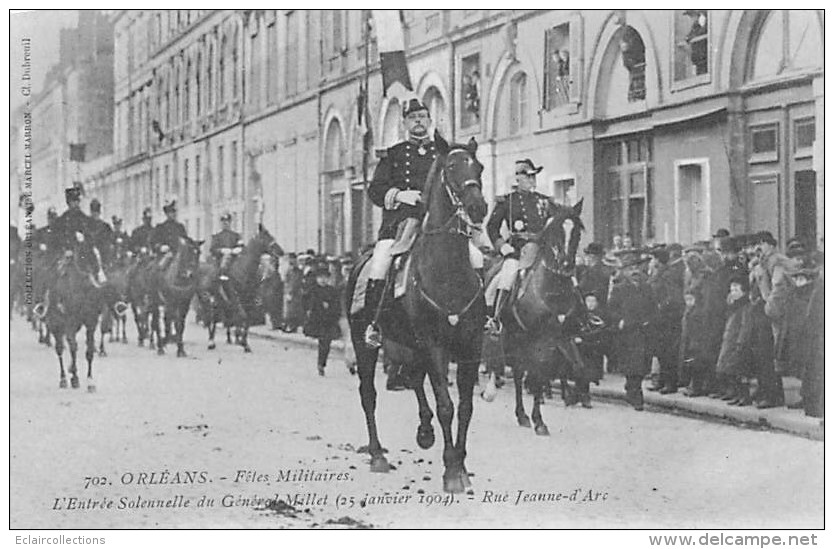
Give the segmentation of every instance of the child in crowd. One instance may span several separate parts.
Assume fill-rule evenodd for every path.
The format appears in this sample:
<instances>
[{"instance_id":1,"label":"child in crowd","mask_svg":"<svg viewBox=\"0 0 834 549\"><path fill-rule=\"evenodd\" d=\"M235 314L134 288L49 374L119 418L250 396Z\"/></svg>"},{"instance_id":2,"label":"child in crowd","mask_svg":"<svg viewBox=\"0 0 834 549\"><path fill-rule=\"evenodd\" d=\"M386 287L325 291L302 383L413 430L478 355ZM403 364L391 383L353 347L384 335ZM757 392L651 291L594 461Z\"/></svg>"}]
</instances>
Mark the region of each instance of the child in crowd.
<instances>
[{"instance_id":1,"label":"child in crowd","mask_svg":"<svg viewBox=\"0 0 834 549\"><path fill-rule=\"evenodd\" d=\"M331 341L341 337L341 332L339 326L339 320L341 313L341 297L338 290L332 286L330 273L327 265L319 265L314 270L315 283L311 285L304 297L305 320L302 332L307 336L318 340L318 372L320 376L324 376L325 366L329 354Z\"/></svg>"},{"instance_id":2,"label":"child in crowd","mask_svg":"<svg viewBox=\"0 0 834 549\"><path fill-rule=\"evenodd\" d=\"M576 378L576 390L580 403L585 407L590 407L589 386L591 382L598 384L603 375L604 354L610 347L610 321L606 312L600 305L600 301L596 293L592 291L585 294L584 299L587 315L586 320L582 326L579 335L576 339L585 367L584 375Z\"/></svg>"},{"instance_id":3,"label":"child in crowd","mask_svg":"<svg viewBox=\"0 0 834 549\"><path fill-rule=\"evenodd\" d=\"M744 406L752 404L749 388L749 378L752 374L751 369L752 352L751 343L751 323L750 319L751 307L748 294L749 288L749 282L746 276L740 275L731 279L729 293L727 298L728 308L721 348L716 370L722 385L727 389L720 397L731 405Z\"/></svg>"}]
</instances>

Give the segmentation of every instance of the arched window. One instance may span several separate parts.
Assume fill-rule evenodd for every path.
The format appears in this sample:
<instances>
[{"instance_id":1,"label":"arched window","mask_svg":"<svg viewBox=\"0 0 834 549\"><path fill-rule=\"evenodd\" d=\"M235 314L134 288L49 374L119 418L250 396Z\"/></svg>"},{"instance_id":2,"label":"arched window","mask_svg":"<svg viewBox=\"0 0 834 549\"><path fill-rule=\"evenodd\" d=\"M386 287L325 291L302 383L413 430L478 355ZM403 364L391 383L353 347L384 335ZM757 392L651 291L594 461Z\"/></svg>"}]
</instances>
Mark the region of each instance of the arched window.
<instances>
[{"instance_id":1,"label":"arched window","mask_svg":"<svg viewBox=\"0 0 834 549\"><path fill-rule=\"evenodd\" d=\"M218 73L217 77L218 83L218 103L220 107L225 103L226 91L226 80L225 65L226 57L228 54L228 45L226 36L224 32L221 42L221 47L218 62Z\"/></svg>"},{"instance_id":2,"label":"arched window","mask_svg":"<svg viewBox=\"0 0 834 549\"><path fill-rule=\"evenodd\" d=\"M384 118L381 145L386 148L390 147L402 140L401 135L401 119L400 104L396 99L392 99L387 108Z\"/></svg>"},{"instance_id":3,"label":"arched window","mask_svg":"<svg viewBox=\"0 0 834 549\"><path fill-rule=\"evenodd\" d=\"M628 101L633 102L645 100L646 96L646 69L645 46L641 36L633 27L627 26L622 30L619 45L623 65L629 74Z\"/></svg>"},{"instance_id":4,"label":"arched window","mask_svg":"<svg viewBox=\"0 0 834 549\"><path fill-rule=\"evenodd\" d=\"M341 126L337 119L333 119L330 123L325 138L324 165L324 172L331 172L343 169L342 133Z\"/></svg>"},{"instance_id":5,"label":"arched window","mask_svg":"<svg viewBox=\"0 0 834 549\"><path fill-rule=\"evenodd\" d=\"M237 99L239 96L239 87L238 82L240 66L239 65L239 57L240 47L239 49L240 34L237 26L236 25L233 34L231 50L232 48L231 86L233 99Z\"/></svg>"},{"instance_id":6,"label":"arched window","mask_svg":"<svg viewBox=\"0 0 834 549\"><path fill-rule=\"evenodd\" d=\"M768 14L759 31L755 43L755 53L748 74L749 80L762 80L793 70L822 67L823 49L819 26L815 12L811 10L774 10Z\"/></svg>"},{"instance_id":7,"label":"arched window","mask_svg":"<svg viewBox=\"0 0 834 549\"><path fill-rule=\"evenodd\" d=\"M423 102L428 108L436 129L438 129L442 135L449 136L451 127L449 123L447 110L445 101L439 91L436 87L430 87L425 94L423 98Z\"/></svg>"},{"instance_id":8,"label":"arched window","mask_svg":"<svg viewBox=\"0 0 834 549\"><path fill-rule=\"evenodd\" d=\"M509 121L510 134L517 134L528 126L528 119L529 115L528 110L528 97L527 78L525 72L520 72L513 76L510 82L509 107L510 112Z\"/></svg>"}]
</instances>

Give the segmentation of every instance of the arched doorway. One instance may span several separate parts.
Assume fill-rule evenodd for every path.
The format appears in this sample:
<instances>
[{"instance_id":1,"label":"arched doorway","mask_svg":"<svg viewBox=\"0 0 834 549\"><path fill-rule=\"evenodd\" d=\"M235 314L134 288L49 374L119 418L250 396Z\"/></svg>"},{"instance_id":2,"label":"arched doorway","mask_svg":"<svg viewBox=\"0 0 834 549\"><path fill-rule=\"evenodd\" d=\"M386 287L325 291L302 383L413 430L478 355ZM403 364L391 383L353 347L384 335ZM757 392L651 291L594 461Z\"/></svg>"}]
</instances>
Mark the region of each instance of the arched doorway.
<instances>
[{"instance_id":1,"label":"arched doorway","mask_svg":"<svg viewBox=\"0 0 834 549\"><path fill-rule=\"evenodd\" d=\"M332 117L328 125L325 134L323 154L322 191L321 195L323 203L323 234L321 240L325 253L333 255L341 255L346 251L345 232L345 191L346 187L345 178L345 152L342 126L338 118Z\"/></svg>"}]
</instances>

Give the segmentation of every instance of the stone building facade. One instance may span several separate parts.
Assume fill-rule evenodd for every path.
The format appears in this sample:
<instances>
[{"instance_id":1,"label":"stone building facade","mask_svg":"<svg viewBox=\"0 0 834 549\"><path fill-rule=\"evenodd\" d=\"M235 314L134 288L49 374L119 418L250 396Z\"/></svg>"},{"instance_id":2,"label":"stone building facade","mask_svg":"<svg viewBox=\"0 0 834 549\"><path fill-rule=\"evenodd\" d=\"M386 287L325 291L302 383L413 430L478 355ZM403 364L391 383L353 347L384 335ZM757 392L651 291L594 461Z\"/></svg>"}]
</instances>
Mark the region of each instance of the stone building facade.
<instances>
[{"instance_id":1,"label":"stone building facade","mask_svg":"<svg viewBox=\"0 0 834 549\"><path fill-rule=\"evenodd\" d=\"M438 129L453 142L477 138L487 197L509 192L514 160L527 157L544 166L538 187L565 203L585 198L586 241L609 242L613 234L631 234L636 243L704 240L721 226L736 233L769 228L781 241L798 233L813 241L822 234L824 169L822 158L824 90L822 13L818 11L776 10L579 10L403 10L409 68L416 95L429 104ZM334 254L357 250L374 241L380 213L365 198L357 99L366 71L364 10L164 10L119 12L115 17L115 125L113 166L89 176L95 191L105 197L109 208L124 215L128 228L136 223L144 205L159 213L166 196L178 196L181 216L193 237L203 239L217 230L221 213L231 211L237 229L249 234L262 222L287 250L313 249ZM369 109L375 149L383 149L402 137L400 106L404 96L393 90L383 98L374 39L370 40Z\"/></svg>"}]
</instances>

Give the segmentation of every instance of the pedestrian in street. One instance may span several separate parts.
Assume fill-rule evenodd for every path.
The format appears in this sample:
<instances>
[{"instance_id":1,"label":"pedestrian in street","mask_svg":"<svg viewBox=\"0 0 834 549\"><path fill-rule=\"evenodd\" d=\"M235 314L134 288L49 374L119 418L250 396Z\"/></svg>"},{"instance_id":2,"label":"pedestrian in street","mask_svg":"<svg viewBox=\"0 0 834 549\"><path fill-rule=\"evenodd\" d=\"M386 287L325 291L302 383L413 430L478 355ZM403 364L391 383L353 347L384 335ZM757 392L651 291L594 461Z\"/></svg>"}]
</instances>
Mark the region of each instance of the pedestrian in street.
<instances>
[{"instance_id":1,"label":"pedestrian in street","mask_svg":"<svg viewBox=\"0 0 834 549\"><path fill-rule=\"evenodd\" d=\"M330 274L327 264L323 264L314 268L313 273L315 283L308 291L304 299L305 319L303 330L304 335L316 339L318 343L318 356L317 369L320 376L324 376L326 364L332 340L341 338L341 332L339 326L339 320L341 313L341 299L337 289L332 286Z\"/></svg>"},{"instance_id":2,"label":"pedestrian in street","mask_svg":"<svg viewBox=\"0 0 834 549\"><path fill-rule=\"evenodd\" d=\"M660 369L658 383L650 386L650 390L656 390L663 394L677 393L678 387L678 350L680 346L681 326L684 309L683 293L684 275L684 266L682 262L671 263L668 246L653 248L649 281L657 311L654 320L650 326L650 335L648 339L650 351L650 356L657 357Z\"/></svg>"},{"instance_id":3,"label":"pedestrian in street","mask_svg":"<svg viewBox=\"0 0 834 549\"><path fill-rule=\"evenodd\" d=\"M620 372L626 376L625 389L627 402L638 411L643 411L642 379L651 370L646 345L646 330L655 313L655 307L651 291L641 268L643 263L638 250L621 250L616 254L619 264L608 304L610 315L615 327L615 338L619 360Z\"/></svg>"},{"instance_id":4,"label":"pedestrian in street","mask_svg":"<svg viewBox=\"0 0 834 549\"><path fill-rule=\"evenodd\" d=\"M302 323L304 318L304 312L302 300L302 294L303 274L298 262L298 257L296 253L290 253L288 256L288 267L285 280L284 331L294 334Z\"/></svg>"},{"instance_id":5,"label":"pedestrian in street","mask_svg":"<svg viewBox=\"0 0 834 549\"><path fill-rule=\"evenodd\" d=\"M689 248L684 258L686 268L684 298L685 308L682 324L681 347L679 365L679 377L690 380L682 393L689 397L699 397L708 395L707 387L710 379L709 374L715 363L710 364L705 327L706 323L706 310L704 304L704 287L706 278L710 273L703 261L700 250Z\"/></svg>"},{"instance_id":6,"label":"pedestrian in street","mask_svg":"<svg viewBox=\"0 0 834 549\"><path fill-rule=\"evenodd\" d=\"M800 379L803 383L799 394L803 397L798 401L787 406L792 409L805 409L804 394L809 391L808 383L813 384L813 374L807 370L813 369L815 347L820 341L816 333L821 327L811 322L808 313L813 295L818 271L810 259L807 259L789 273L793 281L788 298L784 319L782 338L777 364L784 364L787 368L779 373Z\"/></svg>"},{"instance_id":7,"label":"pedestrian in street","mask_svg":"<svg viewBox=\"0 0 834 549\"><path fill-rule=\"evenodd\" d=\"M577 399L584 407L590 407L590 400L589 387L591 382L598 385L603 376L604 356L611 346L610 341L611 322L608 313L600 303L601 301L596 293L588 292L583 296L586 312L586 320L582 325L578 336L575 340L584 363L584 372L579 376L575 376L575 391Z\"/></svg>"},{"instance_id":8,"label":"pedestrian in street","mask_svg":"<svg viewBox=\"0 0 834 549\"><path fill-rule=\"evenodd\" d=\"M751 366L752 349L751 344L751 325L750 321L751 307L748 295L749 283L747 276L738 273L731 281L728 295L727 319L725 325L721 348L716 369L717 376L725 389L720 398L731 405L746 406L752 403L749 387L749 379L752 373Z\"/></svg>"},{"instance_id":9,"label":"pedestrian in street","mask_svg":"<svg viewBox=\"0 0 834 549\"><path fill-rule=\"evenodd\" d=\"M813 288L809 300L808 308L805 314L808 330L804 332L806 336L804 343L809 351L809 358L803 374L801 394L804 411L807 416L820 418L824 417L824 284L824 263L820 262L816 278L812 284Z\"/></svg>"}]
</instances>

